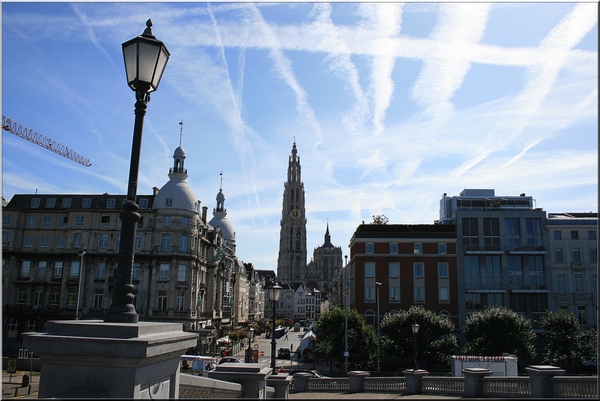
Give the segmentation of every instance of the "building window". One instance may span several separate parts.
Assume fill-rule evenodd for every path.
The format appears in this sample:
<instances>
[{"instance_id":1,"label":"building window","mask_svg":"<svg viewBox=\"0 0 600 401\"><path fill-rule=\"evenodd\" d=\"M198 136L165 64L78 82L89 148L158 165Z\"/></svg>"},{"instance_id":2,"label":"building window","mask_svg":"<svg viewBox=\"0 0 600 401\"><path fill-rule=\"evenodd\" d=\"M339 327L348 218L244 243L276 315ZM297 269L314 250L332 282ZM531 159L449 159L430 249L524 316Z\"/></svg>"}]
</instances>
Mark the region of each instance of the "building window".
<instances>
[{"instance_id":1,"label":"building window","mask_svg":"<svg viewBox=\"0 0 600 401\"><path fill-rule=\"evenodd\" d=\"M170 216L164 216L163 221L163 226L167 227L170 226L171 226L172 221L172 217Z\"/></svg>"},{"instance_id":2,"label":"building window","mask_svg":"<svg viewBox=\"0 0 600 401\"><path fill-rule=\"evenodd\" d=\"M106 208L109 209L114 209L116 205L116 199L112 198L108 199L107 198L106 204Z\"/></svg>"},{"instance_id":3,"label":"building window","mask_svg":"<svg viewBox=\"0 0 600 401\"><path fill-rule=\"evenodd\" d=\"M141 249L142 241L142 235L140 234L136 234L135 241L135 249Z\"/></svg>"},{"instance_id":4,"label":"building window","mask_svg":"<svg viewBox=\"0 0 600 401\"><path fill-rule=\"evenodd\" d=\"M73 261L71 262L70 277L79 277L80 271L80 262L78 261Z\"/></svg>"},{"instance_id":5,"label":"building window","mask_svg":"<svg viewBox=\"0 0 600 401\"><path fill-rule=\"evenodd\" d=\"M84 222L84 215L77 215L75 221L75 226L83 226Z\"/></svg>"},{"instance_id":6,"label":"building window","mask_svg":"<svg viewBox=\"0 0 600 401\"><path fill-rule=\"evenodd\" d=\"M536 248L541 246L542 242L540 226L540 219L532 218L525 218L526 228L526 240L528 246Z\"/></svg>"},{"instance_id":7,"label":"building window","mask_svg":"<svg viewBox=\"0 0 600 401\"><path fill-rule=\"evenodd\" d=\"M30 274L31 261L24 260L22 263L20 273L20 278L29 278Z\"/></svg>"},{"instance_id":8,"label":"building window","mask_svg":"<svg viewBox=\"0 0 600 401\"><path fill-rule=\"evenodd\" d=\"M543 259L541 255L534 256L528 256L529 272L530 279L530 284L532 288L541 289L545 289L545 281L543 263Z\"/></svg>"},{"instance_id":9,"label":"building window","mask_svg":"<svg viewBox=\"0 0 600 401\"><path fill-rule=\"evenodd\" d=\"M169 264L163 264L165 263L161 264L160 265L159 276L159 280L162 281L167 281L169 277Z\"/></svg>"},{"instance_id":10,"label":"building window","mask_svg":"<svg viewBox=\"0 0 600 401\"><path fill-rule=\"evenodd\" d=\"M398 254L398 243L390 243L389 246L389 250L390 254Z\"/></svg>"},{"instance_id":11,"label":"building window","mask_svg":"<svg viewBox=\"0 0 600 401\"><path fill-rule=\"evenodd\" d=\"M400 272L399 270L400 266L398 262L389 263L388 270L389 268L388 280L389 302L393 302L396 303L400 302Z\"/></svg>"},{"instance_id":12,"label":"building window","mask_svg":"<svg viewBox=\"0 0 600 401\"><path fill-rule=\"evenodd\" d=\"M374 244L372 243L366 243L365 246L365 253L368 254L373 254L374 252Z\"/></svg>"},{"instance_id":13,"label":"building window","mask_svg":"<svg viewBox=\"0 0 600 401\"><path fill-rule=\"evenodd\" d=\"M29 235L24 237L24 247L29 248L33 247L34 239L32 238L34 237Z\"/></svg>"},{"instance_id":14,"label":"building window","mask_svg":"<svg viewBox=\"0 0 600 401\"><path fill-rule=\"evenodd\" d=\"M182 312L184 311L184 307L185 291L183 290L178 290L177 293L177 310L178 312Z\"/></svg>"},{"instance_id":15,"label":"building window","mask_svg":"<svg viewBox=\"0 0 600 401\"><path fill-rule=\"evenodd\" d=\"M186 281L186 273L187 269L186 265L179 265L178 268L178 276L177 281Z\"/></svg>"},{"instance_id":16,"label":"building window","mask_svg":"<svg viewBox=\"0 0 600 401\"><path fill-rule=\"evenodd\" d=\"M10 225L11 215L6 213L2 213L3 226L7 226Z\"/></svg>"},{"instance_id":17,"label":"building window","mask_svg":"<svg viewBox=\"0 0 600 401\"><path fill-rule=\"evenodd\" d=\"M63 198L62 201L61 207L64 208L69 208L71 207L72 199L70 198Z\"/></svg>"},{"instance_id":18,"label":"building window","mask_svg":"<svg viewBox=\"0 0 600 401\"><path fill-rule=\"evenodd\" d=\"M106 249L108 246L108 234L106 233L102 234L101 234L99 238L99 248L104 249Z\"/></svg>"},{"instance_id":19,"label":"building window","mask_svg":"<svg viewBox=\"0 0 600 401\"><path fill-rule=\"evenodd\" d=\"M35 287L33 305L34 309L40 309L42 305L44 288L43 286L37 286Z\"/></svg>"},{"instance_id":20,"label":"building window","mask_svg":"<svg viewBox=\"0 0 600 401\"><path fill-rule=\"evenodd\" d=\"M68 225L68 216L62 216L60 219L59 228L66 228Z\"/></svg>"},{"instance_id":21,"label":"building window","mask_svg":"<svg viewBox=\"0 0 600 401\"><path fill-rule=\"evenodd\" d=\"M92 200L91 198L83 198L82 203L82 208L91 208Z\"/></svg>"},{"instance_id":22,"label":"building window","mask_svg":"<svg viewBox=\"0 0 600 401\"><path fill-rule=\"evenodd\" d=\"M171 234L169 233L164 233L162 234L161 249L163 251L170 251L171 249Z\"/></svg>"},{"instance_id":23,"label":"building window","mask_svg":"<svg viewBox=\"0 0 600 401\"><path fill-rule=\"evenodd\" d=\"M8 232L4 231L2 231L2 245L3 247L7 247L9 244L9 239Z\"/></svg>"},{"instance_id":24,"label":"building window","mask_svg":"<svg viewBox=\"0 0 600 401\"><path fill-rule=\"evenodd\" d=\"M58 288L53 288L51 293L50 296L49 304L52 306L57 306L59 305L60 297L60 292L56 290L58 290Z\"/></svg>"},{"instance_id":25,"label":"building window","mask_svg":"<svg viewBox=\"0 0 600 401\"><path fill-rule=\"evenodd\" d=\"M590 247L589 251L590 263L597 263L597 247Z\"/></svg>"},{"instance_id":26,"label":"building window","mask_svg":"<svg viewBox=\"0 0 600 401\"><path fill-rule=\"evenodd\" d=\"M24 305L27 303L27 292L25 287L19 287L17 291L17 304Z\"/></svg>"},{"instance_id":27,"label":"building window","mask_svg":"<svg viewBox=\"0 0 600 401\"><path fill-rule=\"evenodd\" d=\"M49 236L42 236L40 242L40 247L43 248L48 248L49 246Z\"/></svg>"},{"instance_id":28,"label":"building window","mask_svg":"<svg viewBox=\"0 0 600 401\"><path fill-rule=\"evenodd\" d=\"M483 218L484 242L485 250L500 250L500 241L499 222L499 218Z\"/></svg>"},{"instance_id":29,"label":"building window","mask_svg":"<svg viewBox=\"0 0 600 401\"><path fill-rule=\"evenodd\" d=\"M414 243L414 254L422 254L422 244L420 243Z\"/></svg>"},{"instance_id":30,"label":"building window","mask_svg":"<svg viewBox=\"0 0 600 401\"><path fill-rule=\"evenodd\" d=\"M68 288L67 297L67 301L66 306L69 307L75 307L76 303L76 289L74 288Z\"/></svg>"},{"instance_id":31,"label":"building window","mask_svg":"<svg viewBox=\"0 0 600 401\"><path fill-rule=\"evenodd\" d=\"M573 247L572 250L572 261L577 263L581 262L581 257L580 248L578 247Z\"/></svg>"},{"instance_id":32,"label":"building window","mask_svg":"<svg viewBox=\"0 0 600 401\"><path fill-rule=\"evenodd\" d=\"M132 280L134 281L138 281L140 278L140 265L139 263L135 263L133 266L132 273Z\"/></svg>"},{"instance_id":33,"label":"building window","mask_svg":"<svg viewBox=\"0 0 600 401\"><path fill-rule=\"evenodd\" d=\"M172 207L173 203L173 198L165 198L165 207Z\"/></svg>"},{"instance_id":34,"label":"building window","mask_svg":"<svg viewBox=\"0 0 600 401\"><path fill-rule=\"evenodd\" d=\"M187 252L188 250L188 245L189 239L188 235L181 235L180 240L180 252Z\"/></svg>"},{"instance_id":35,"label":"building window","mask_svg":"<svg viewBox=\"0 0 600 401\"><path fill-rule=\"evenodd\" d=\"M447 244L445 243L438 243L438 254L446 254L447 252Z\"/></svg>"},{"instance_id":36,"label":"building window","mask_svg":"<svg viewBox=\"0 0 600 401\"><path fill-rule=\"evenodd\" d=\"M54 263L53 276L55 278L57 278L62 277L63 263L62 261L58 261Z\"/></svg>"},{"instance_id":37,"label":"building window","mask_svg":"<svg viewBox=\"0 0 600 401\"><path fill-rule=\"evenodd\" d=\"M44 216L43 219L43 227L47 228L51 227L52 221L52 216Z\"/></svg>"},{"instance_id":38,"label":"building window","mask_svg":"<svg viewBox=\"0 0 600 401\"><path fill-rule=\"evenodd\" d=\"M554 239L557 240L561 240L562 238L562 236L561 231L555 231L553 232L554 236Z\"/></svg>"},{"instance_id":39,"label":"building window","mask_svg":"<svg viewBox=\"0 0 600 401\"><path fill-rule=\"evenodd\" d=\"M102 262L99 262L96 268L96 273L95 278L98 279L105 279L106 271L106 263Z\"/></svg>"},{"instance_id":40,"label":"building window","mask_svg":"<svg viewBox=\"0 0 600 401\"><path fill-rule=\"evenodd\" d=\"M189 218L187 217L183 217L182 220L182 226L187 228L188 226L189 228Z\"/></svg>"},{"instance_id":41,"label":"building window","mask_svg":"<svg viewBox=\"0 0 600 401\"><path fill-rule=\"evenodd\" d=\"M46 201L46 208L55 208L56 202L56 198L47 198Z\"/></svg>"},{"instance_id":42,"label":"building window","mask_svg":"<svg viewBox=\"0 0 600 401\"><path fill-rule=\"evenodd\" d=\"M101 216L101 220L100 227L103 228L108 228L110 224L110 216Z\"/></svg>"},{"instance_id":43,"label":"building window","mask_svg":"<svg viewBox=\"0 0 600 401\"><path fill-rule=\"evenodd\" d=\"M167 309L167 291L165 290L159 290L158 293L158 311L166 311Z\"/></svg>"},{"instance_id":44,"label":"building window","mask_svg":"<svg viewBox=\"0 0 600 401\"><path fill-rule=\"evenodd\" d=\"M591 276L591 285L593 289L597 289L597 273L592 273Z\"/></svg>"},{"instance_id":45,"label":"building window","mask_svg":"<svg viewBox=\"0 0 600 401\"><path fill-rule=\"evenodd\" d=\"M588 240L594 240L598 239L596 237L596 231L591 230L589 231L588 232Z\"/></svg>"},{"instance_id":46,"label":"building window","mask_svg":"<svg viewBox=\"0 0 600 401\"><path fill-rule=\"evenodd\" d=\"M574 240L578 240L579 238L578 231L571 231L571 239Z\"/></svg>"},{"instance_id":47,"label":"building window","mask_svg":"<svg viewBox=\"0 0 600 401\"><path fill-rule=\"evenodd\" d=\"M477 218L462 218L462 233L464 249L465 251L478 250L478 231Z\"/></svg>"},{"instance_id":48,"label":"building window","mask_svg":"<svg viewBox=\"0 0 600 401\"><path fill-rule=\"evenodd\" d=\"M27 220L27 224L26 227L30 228L34 228L36 225L36 216L29 216Z\"/></svg>"},{"instance_id":49,"label":"building window","mask_svg":"<svg viewBox=\"0 0 600 401\"><path fill-rule=\"evenodd\" d=\"M40 198L32 198L31 201L30 207L35 209L39 208L41 200Z\"/></svg>"},{"instance_id":50,"label":"building window","mask_svg":"<svg viewBox=\"0 0 600 401\"><path fill-rule=\"evenodd\" d=\"M584 292L584 277L583 273L575 273L573 274L574 282L574 288L575 292Z\"/></svg>"},{"instance_id":51,"label":"building window","mask_svg":"<svg viewBox=\"0 0 600 401\"><path fill-rule=\"evenodd\" d=\"M518 249L521 245L520 233L519 222L519 218L505 218L506 240L506 244L509 250Z\"/></svg>"},{"instance_id":52,"label":"building window","mask_svg":"<svg viewBox=\"0 0 600 401\"><path fill-rule=\"evenodd\" d=\"M424 267L423 263L413 263L413 278L414 298L414 302L420 303L424 302Z\"/></svg>"},{"instance_id":53,"label":"building window","mask_svg":"<svg viewBox=\"0 0 600 401\"><path fill-rule=\"evenodd\" d=\"M440 303L445 303L450 301L449 296L449 284L448 267L448 263L438 263L438 299Z\"/></svg>"},{"instance_id":54,"label":"building window","mask_svg":"<svg viewBox=\"0 0 600 401\"><path fill-rule=\"evenodd\" d=\"M496 305L503 305L502 297L502 293L488 293L486 297L487 299L487 306Z\"/></svg>"},{"instance_id":55,"label":"building window","mask_svg":"<svg viewBox=\"0 0 600 401\"><path fill-rule=\"evenodd\" d=\"M486 282L486 289L498 289L502 288L502 277L500 265L500 255L491 255L485 256Z\"/></svg>"},{"instance_id":56,"label":"building window","mask_svg":"<svg viewBox=\"0 0 600 401\"><path fill-rule=\"evenodd\" d=\"M563 248L561 247L555 247L554 252L555 258L555 262L560 263L564 262Z\"/></svg>"},{"instance_id":57,"label":"building window","mask_svg":"<svg viewBox=\"0 0 600 401\"><path fill-rule=\"evenodd\" d=\"M104 307L103 302L103 290L101 289L96 289L94 295L93 308L97 309L101 309Z\"/></svg>"},{"instance_id":58,"label":"building window","mask_svg":"<svg viewBox=\"0 0 600 401\"><path fill-rule=\"evenodd\" d=\"M564 273L557 273L556 276L556 292L562 293L566 292L566 274Z\"/></svg>"},{"instance_id":59,"label":"building window","mask_svg":"<svg viewBox=\"0 0 600 401\"><path fill-rule=\"evenodd\" d=\"M586 307L585 305L578 305L577 308L577 315L579 323L579 324L584 325L586 325L587 324Z\"/></svg>"},{"instance_id":60,"label":"building window","mask_svg":"<svg viewBox=\"0 0 600 401\"><path fill-rule=\"evenodd\" d=\"M375 262L365 262L364 267L364 294L365 302L375 302Z\"/></svg>"},{"instance_id":61,"label":"building window","mask_svg":"<svg viewBox=\"0 0 600 401\"><path fill-rule=\"evenodd\" d=\"M482 309L480 293L466 293L465 296L465 306L467 314L470 314L478 311Z\"/></svg>"},{"instance_id":62,"label":"building window","mask_svg":"<svg viewBox=\"0 0 600 401\"><path fill-rule=\"evenodd\" d=\"M148 199L146 198L144 198L139 200L139 208L142 209L147 209L148 207Z\"/></svg>"},{"instance_id":63,"label":"building window","mask_svg":"<svg viewBox=\"0 0 600 401\"><path fill-rule=\"evenodd\" d=\"M44 280L46 277L46 272L47 262L45 261L39 261L38 264L37 274L37 278L40 279Z\"/></svg>"},{"instance_id":64,"label":"building window","mask_svg":"<svg viewBox=\"0 0 600 401\"><path fill-rule=\"evenodd\" d=\"M480 271L479 260L477 256L465 256L463 260L464 262L464 269L465 289L480 289Z\"/></svg>"},{"instance_id":65,"label":"building window","mask_svg":"<svg viewBox=\"0 0 600 401\"><path fill-rule=\"evenodd\" d=\"M77 248L82 246L82 234L80 233L75 233L73 237L73 247Z\"/></svg>"},{"instance_id":66,"label":"building window","mask_svg":"<svg viewBox=\"0 0 600 401\"><path fill-rule=\"evenodd\" d=\"M65 248L66 244L66 236L60 236L56 238L56 248Z\"/></svg>"}]
</instances>

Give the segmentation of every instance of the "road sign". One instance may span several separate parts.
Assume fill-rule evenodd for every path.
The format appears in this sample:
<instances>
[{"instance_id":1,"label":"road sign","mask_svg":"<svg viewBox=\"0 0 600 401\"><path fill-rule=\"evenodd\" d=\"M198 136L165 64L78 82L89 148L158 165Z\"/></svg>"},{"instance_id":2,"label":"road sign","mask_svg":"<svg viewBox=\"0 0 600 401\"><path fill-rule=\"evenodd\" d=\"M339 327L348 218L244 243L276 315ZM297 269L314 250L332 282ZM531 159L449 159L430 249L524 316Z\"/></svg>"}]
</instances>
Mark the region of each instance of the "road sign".
<instances>
[{"instance_id":1,"label":"road sign","mask_svg":"<svg viewBox=\"0 0 600 401\"><path fill-rule=\"evenodd\" d=\"M8 358L7 369L7 373L15 373L16 371L17 362L17 358Z\"/></svg>"}]
</instances>

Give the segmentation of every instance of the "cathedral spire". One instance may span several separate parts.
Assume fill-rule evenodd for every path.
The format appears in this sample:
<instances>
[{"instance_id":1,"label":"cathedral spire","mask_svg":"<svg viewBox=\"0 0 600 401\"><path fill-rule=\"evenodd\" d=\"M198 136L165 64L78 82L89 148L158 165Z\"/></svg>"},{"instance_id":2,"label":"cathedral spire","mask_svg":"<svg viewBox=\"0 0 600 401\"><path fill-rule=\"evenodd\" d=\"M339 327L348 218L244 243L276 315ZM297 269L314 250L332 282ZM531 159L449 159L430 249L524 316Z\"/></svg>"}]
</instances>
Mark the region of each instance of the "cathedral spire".
<instances>
[{"instance_id":1,"label":"cathedral spire","mask_svg":"<svg viewBox=\"0 0 600 401\"><path fill-rule=\"evenodd\" d=\"M300 158L297 154L297 151L295 139L294 139L291 156L289 157L288 172L288 182L301 182L301 175Z\"/></svg>"}]
</instances>

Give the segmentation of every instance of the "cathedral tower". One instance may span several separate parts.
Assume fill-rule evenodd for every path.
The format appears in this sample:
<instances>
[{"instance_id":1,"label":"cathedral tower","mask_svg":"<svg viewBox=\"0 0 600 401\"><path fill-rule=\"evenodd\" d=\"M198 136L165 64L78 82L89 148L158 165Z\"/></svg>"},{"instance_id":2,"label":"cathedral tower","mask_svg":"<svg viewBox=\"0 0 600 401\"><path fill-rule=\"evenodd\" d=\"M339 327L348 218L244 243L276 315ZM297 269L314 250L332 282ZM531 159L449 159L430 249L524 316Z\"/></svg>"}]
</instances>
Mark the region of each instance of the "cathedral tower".
<instances>
[{"instance_id":1,"label":"cathedral tower","mask_svg":"<svg viewBox=\"0 0 600 401\"><path fill-rule=\"evenodd\" d=\"M283 202L282 213L279 250L277 268L277 274L279 281L286 283L301 282L304 278L304 271L306 267L307 254L306 233L305 200L305 195L304 186L301 180L301 172L300 159L297 153L296 145L294 140L291 156L289 158L287 180L284 184Z\"/></svg>"}]
</instances>

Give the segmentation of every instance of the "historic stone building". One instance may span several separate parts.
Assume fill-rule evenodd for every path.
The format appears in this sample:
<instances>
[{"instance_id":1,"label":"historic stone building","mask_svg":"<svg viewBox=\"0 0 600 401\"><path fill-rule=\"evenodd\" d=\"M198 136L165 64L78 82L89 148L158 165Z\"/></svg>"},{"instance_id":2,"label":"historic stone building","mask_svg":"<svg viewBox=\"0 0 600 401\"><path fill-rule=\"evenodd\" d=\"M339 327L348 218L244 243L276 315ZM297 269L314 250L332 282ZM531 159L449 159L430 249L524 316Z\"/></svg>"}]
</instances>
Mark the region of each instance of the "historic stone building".
<instances>
[{"instance_id":1,"label":"historic stone building","mask_svg":"<svg viewBox=\"0 0 600 401\"><path fill-rule=\"evenodd\" d=\"M277 268L277 279L286 284L303 283L312 293L315 289L323 293L331 293L332 285L335 272L342 266L342 248L332 245L328 224L323 245L315 248L311 262L307 265L306 217L304 184L301 179L301 167L295 141L288 162L287 179L284 185L280 238Z\"/></svg>"},{"instance_id":2,"label":"historic stone building","mask_svg":"<svg viewBox=\"0 0 600 401\"><path fill-rule=\"evenodd\" d=\"M2 253L4 351L9 353L20 346L20 334L29 331L41 331L48 320L74 319L78 312L80 319L101 319L109 306L116 272L121 228L119 214L127 195L105 195L17 194L3 206ZM225 197L221 188L218 193L212 219L207 221L207 206L203 207L187 182L184 150L179 146L174 153L174 165L169 170L169 181L151 195L139 195L137 199L140 215L135 240L135 257L131 280L136 292L134 302L140 321L182 322L184 330L206 334L204 328L220 336L235 325L247 322L251 313L253 319L259 320L263 317L262 286L251 265L245 266L235 255L235 232L226 218Z\"/></svg>"}]
</instances>

